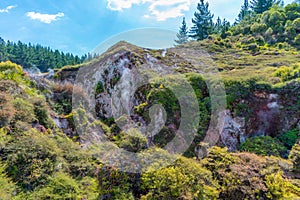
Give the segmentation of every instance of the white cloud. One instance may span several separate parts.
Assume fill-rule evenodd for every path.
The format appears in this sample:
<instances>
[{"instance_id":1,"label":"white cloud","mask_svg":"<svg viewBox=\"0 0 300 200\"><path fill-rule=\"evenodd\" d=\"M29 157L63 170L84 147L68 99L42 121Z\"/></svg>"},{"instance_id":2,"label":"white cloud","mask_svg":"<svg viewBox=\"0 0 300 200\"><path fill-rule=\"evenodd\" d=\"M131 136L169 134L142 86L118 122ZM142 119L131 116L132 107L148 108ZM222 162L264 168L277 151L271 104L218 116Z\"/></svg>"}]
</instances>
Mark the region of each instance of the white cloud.
<instances>
[{"instance_id":1,"label":"white cloud","mask_svg":"<svg viewBox=\"0 0 300 200\"><path fill-rule=\"evenodd\" d=\"M143 16L144 18L149 19L151 16L147 14Z\"/></svg>"},{"instance_id":2,"label":"white cloud","mask_svg":"<svg viewBox=\"0 0 300 200\"><path fill-rule=\"evenodd\" d=\"M152 0L107 0L108 4L108 8L115 11L122 11L123 9L127 9L131 8L133 4L143 4Z\"/></svg>"},{"instance_id":3,"label":"white cloud","mask_svg":"<svg viewBox=\"0 0 300 200\"><path fill-rule=\"evenodd\" d=\"M8 6L6 8L2 9L0 9L0 13L7 13L12 9L17 7L17 5L12 5Z\"/></svg>"},{"instance_id":4,"label":"white cloud","mask_svg":"<svg viewBox=\"0 0 300 200\"><path fill-rule=\"evenodd\" d=\"M162 21L166 20L170 18L175 18L184 15L183 11L189 11L191 4L196 0L107 0L108 4L108 8L115 11L123 11L124 9L128 9L135 5L147 4L148 9L148 13L144 15L144 19L145 18L155 17L157 21Z\"/></svg>"},{"instance_id":5,"label":"white cloud","mask_svg":"<svg viewBox=\"0 0 300 200\"><path fill-rule=\"evenodd\" d=\"M49 24L54 21L56 21L60 18L64 16L64 13L50 14L44 14L33 12L27 12L26 15L27 16L33 20L38 20L44 23Z\"/></svg>"},{"instance_id":6,"label":"white cloud","mask_svg":"<svg viewBox=\"0 0 300 200\"><path fill-rule=\"evenodd\" d=\"M183 11L189 11L191 3L191 1L189 0L171 0L173 1L167 0L159 0L161 1L156 1L150 4L152 5L149 6L149 10L152 16L155 16L158 21L162 21L166 20L170 18L174 18L185 15L184 14Z\"/></svg>"}]
</instances>

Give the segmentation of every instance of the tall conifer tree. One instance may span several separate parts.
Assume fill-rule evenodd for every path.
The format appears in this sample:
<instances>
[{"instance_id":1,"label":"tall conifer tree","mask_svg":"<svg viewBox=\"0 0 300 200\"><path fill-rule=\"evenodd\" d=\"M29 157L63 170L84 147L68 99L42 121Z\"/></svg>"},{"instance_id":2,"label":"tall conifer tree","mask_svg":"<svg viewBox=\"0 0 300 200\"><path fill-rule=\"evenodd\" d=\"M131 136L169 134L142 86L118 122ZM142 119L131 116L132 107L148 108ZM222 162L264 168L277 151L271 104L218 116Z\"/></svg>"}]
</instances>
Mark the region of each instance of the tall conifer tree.
<instances>
[{"instance_id":1,"label":"tall conifer tree","mask_svg":"<svg viewBox=\"0 0 300 200\"><path fill-rule=\"evenodd\" d=\"M248 2L248 0L244 0L244 4L242 5L241 10L238 16L238 19L235 21L240 22L246 17L249 16L250 12L249 0Z\"/></svg>"},{"instance_id":2,"label":"tall conifer tree","mask_svg":"<svg viewBox=\"0 0 300 200\"><path fill-rule=\"evenodd\" d=\"M275 0L252 0L251 3L251 7L253 11L259 14L264 12L270 9L277 1Z\"/></svg>"},{"instance_id":3,"label":"tall conifer tree","mask_svg":"<svg viewBox=\"0 0 300 200\"><path fill-rule=\"evenodd\" d=\"M182 26L181 26L179 31L176 36L177 36L177 40L174 41L179 45L183 44L187 42L188 42L188 28L186 24L185 17L184 17L182 22Z\"/></svg>"},{"instance_id":4,"label":"tall conifer tree","mask_svg":"<svg viewBox=\"0 0 300 200\"><path fill-rule=\"evenodd\" d=\"M213 16L209 10L208 8L209 6L208 2L204 3L204 0L200 0L200 3L198 3L197 8L198 12L197 10L194 14L194 18L192 20L193 24L194 24L190 31L190 37L194 38L192 39L201 40L206 39L213 31L214 27L213 26L213 21L212 23Z\"/></svg>"},{"instance_id":5,"label":"tall conifer tree","mask_svg":"<svg viewBox=\"0 0 300 200\"><path fill-rule=\"evenodd\" d=\"M220 17L218 17L216 22L214 26L214 33L216 33L217 34L221 32L222 28L222 21Z\"/></svg>"}]
</instances>

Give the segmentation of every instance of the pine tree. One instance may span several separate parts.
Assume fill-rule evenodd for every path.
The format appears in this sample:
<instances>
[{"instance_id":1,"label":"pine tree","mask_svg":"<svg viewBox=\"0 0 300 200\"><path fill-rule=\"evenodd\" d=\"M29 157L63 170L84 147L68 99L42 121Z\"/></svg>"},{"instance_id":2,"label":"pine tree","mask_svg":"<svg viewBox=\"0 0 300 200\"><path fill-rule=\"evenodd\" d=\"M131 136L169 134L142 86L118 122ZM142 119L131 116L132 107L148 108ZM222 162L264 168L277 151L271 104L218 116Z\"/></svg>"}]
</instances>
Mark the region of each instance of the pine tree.
<instances>
[{"instance_id":1,"label":"pine tree","mask_svg":"<svg viewBox=\"0 0 300 200\"><path fill-rule=\"evenodd\" d=\"M214 26L214 33L217 33L215 34L221 33L222 27L222 22L220 17L218 17L216 22Z\"/></svg>"},{"instance_id":2,"label":"pine tree","mask_svg":"<svg viewBox=\"0 0 300 200\"><path fill-rule=\"evenodd\" d=\"M248 2L248 0L244 0L244 4L242 5L241 10L238 16L238 20L237 18L236 22L241 22L245 17L249 16L250 12L249 0Z\"/></svg>"},{"instance_id":3,"label":"pine tree","mask_svg":"<svg viewBox=\"0 0 300 200\"><path fill-rule=\"evenodd\" d=\"M213 32L213 28L214 29L212 20L213 16L208 9L209 5L206 1L206 3L204 3L204 0L200 0L200 4L199 2L197 6L198 13L197 10L194 14L194 18L195 17L192 21L194 25L191 29L190 32L190 37L194 38L192 39L201 40L205 39Z\"/></svg>"},{"instance_id":4,"label":"pine tree","mask_svg":"<svg viewBox=\"0 0 300 200\"><path fill-rule=\"evenodd\" d=\"M284 4L284 0L282 0L277 3L281 6L280 7L284 8L285 2Z\"/></svg>"},{"instance_id":5,"label":"pine tree","mask_svg":"<svg viewBox=\"0 0 300 200\"><path fill-rule=\"evenodd\" d=\"M270 9L276 2L276 0L252 0L251 3L251 7L253 11L259 14L264 12Z\"/></svg>"},{"instance_id":6,"label":"pine tree","mask_svg":"<svg viewBox=\"0 0 300 200\"><path fill-rule=\"evenodd\" d=\"M226 31L225 32L229 30L230 26L230 22L228 21L224 18L222 24L222 30Z\"/></svg>"},{"instance_id":7,"label":"pine tree","mask_svg":"<svg viewBox=\"0 0 300 200\"><path fill-rule=\"evenodd\" d=\"M6 61L6 56L7 58L6 53L6 44L4 40L0 37L0 63L2 61Z\"/></svg>"},{"instance_id":8,"label":"pine tree","mask_svg":"<svg viewBox=\"0 0 300 200\"><path fill-rule=\"evenodd\" d=\"M177 33L177 40L174 41L179 45L183 44L187 42L188 42L188 29L186 23L185 18L183 18L182 25L180 28L179 33Z\"/></svg>"},{"instance_id":9,"label":"pine tree","mask_svg":"<svg viewBox=\"0 0 300 200\"><path fill-rule=\"evenodd\" d=\"M221 38L223 38L223 39L227 37L226 32L229 30L230 26L231 26L229 21L228 21L224 18L222 23L221 32Z\"/></svg>"},{"instance_id":10,"label":"pine tree","mask_svg":"<svg viewBox=\"0 0 300 200\"><path fill-rule=\"evenodd\" d=\"M19 41L16 43L8 41L6 43L0 36L0 62L9 60L17 64L21 65L25 68L36 67L40 69L43 72L47 71L50 68L58 68L62 67L66 65L70 65L79 64L83 62L80 58L69 53L65 54L57 50L53 51L50 47L44 47L38 44L33 46L30 42L28 45Z\"/></svg>"}]
</instances>

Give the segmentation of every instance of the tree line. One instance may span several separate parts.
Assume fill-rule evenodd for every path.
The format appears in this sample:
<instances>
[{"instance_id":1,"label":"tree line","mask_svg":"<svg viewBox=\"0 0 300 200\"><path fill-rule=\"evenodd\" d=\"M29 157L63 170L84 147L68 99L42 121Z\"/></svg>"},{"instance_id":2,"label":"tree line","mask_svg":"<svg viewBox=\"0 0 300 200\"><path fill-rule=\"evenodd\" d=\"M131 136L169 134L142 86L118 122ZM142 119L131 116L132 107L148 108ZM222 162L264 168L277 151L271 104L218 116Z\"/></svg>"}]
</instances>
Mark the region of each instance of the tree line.
<instances>
[{"instance_id":1,"label":"tree line","mask_svg":"<svg viewBox=\"0 0 300 200\"><path fill-rule=\"evenodd\" d=\"M203 1L205 0L201 0L197 5L197 10L194 14L192 21L193 26L189 30L184 17L181 25L177 34L177 38L175 41L178 45L186 43L190 38L196 40L202 40L206 39L210 35L215 34L219 34L224 35L229 29L232 25L224 18L222 21L220 17L217 18L216 22L213 22L214 15L209 9L209 3ZM244 20L249 20L253 16L264 13L266 11L270 10L274 5L278 5L283 7L283 0L251 0L249 3L249 0L244 0L244 2L238 15L238 16L233 25L236 25L240 23ZM295 3L299 5L299 0L296 0Z\"/></svg>"},{"instance_id":2,"label":"tree line","mask_svg":"<svg viewBox=\"0 0 300 200\"><path fill-rule=\"evenodd\" d=\"M11 61L20 65L26 69L34 67L38 68L41 72L45 72L49 69L60 68L67 65L74 65L83 63L83 62L92 60L96 56L89 53L84 55L80 57L71 53L65 53L58 50L53 50L49 47L45 47L39 44L34 45L30 43L26 44L19 41L17 43L9 41L6 42L3 38L0 37L0 62L7 61Z\"/></svg>"}]
</instances>

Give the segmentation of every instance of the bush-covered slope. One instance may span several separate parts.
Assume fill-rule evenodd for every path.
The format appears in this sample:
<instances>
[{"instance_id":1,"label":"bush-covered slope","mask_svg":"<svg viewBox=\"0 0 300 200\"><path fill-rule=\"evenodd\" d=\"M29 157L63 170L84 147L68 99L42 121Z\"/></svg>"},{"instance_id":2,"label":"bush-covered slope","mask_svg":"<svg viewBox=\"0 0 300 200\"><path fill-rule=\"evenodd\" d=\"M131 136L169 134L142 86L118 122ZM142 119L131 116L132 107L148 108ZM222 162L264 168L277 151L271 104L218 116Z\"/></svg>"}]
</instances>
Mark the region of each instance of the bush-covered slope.
<instances>
[{"instance_id":1,"label":"bush-covered slope","mask_svg":"<svg viewBox=\"0 0 300 200\"><path fill-rule=\"evenodd\" d=\"M154 171L155 165L149 167L146 172L139 174L126 173L110 167L103 164L92 151L82 149L78 143L66 137L53 121L54 112L48 104L44 96L54 89L58 94L70 90L66 87L58 87L59 82L48 88L40 91L40 81L34 82L23 72L21 67L10 62L0 64L1 112L1 171L0 179L3 189L0 193L2 199L55 199L59 198L78 199L184 199L253 199L257 198L268 199L296 199L299 195L298 152L298 145L294 146L290 154L290 160L273 157L264 157L246 153L228 153L226 149L215 147L211 149L204 159L198 161L192 158L178 157L177 161L169 166ZM270 90L279 91L281 86L273 89L271 84L267 87L255 82L248 82L237 78L234 83L232 80L225 81L227 90L230 100L227 107L236 114L245 115L248 104L241 106L241 101L256 92L260 92L260 95ZM187 74L201 101L205 95L205 83L201 76L194 74ZM163 102L163 98L168 92L158 84L154 84L149 90L154 97ZM121 147L131 150L133 140L129 140L124 137L116 138L114 142L127 141L126 143L120 143ZM288 87L296 88L295 81L286 84L285 79L283 88ZM162 155L167 153L158 149L149 149ZM297 103L292 101L287 101L294 107ZM251 146L243 148L252 152ZM104 121L109 126L114 124L108 121ZM158 138L158 142L164 144L163 140ZM280 155L267 153L261 155ZM142 106L136 112L141 112ZM113 125L109 131L114 131ZM101 93L103 89L96 90ZM283 136L278 139L285 140ZM287 146L292 144L286 142ZM290 112L295 114L295 110Z\"/></svg>"},{"instance_id":2,"label":"bush-covered slope","mask_svg":"<svg viewBox=\"0 0 300 200\"><path fill-rule=\"evenodd\" d=\"M21 66L9 61L0 63L0 199L204 199L238 200L243 199L300 199L300 142L299 138L300 118L300 63L298 35L299 4L291 4L284 8L276 6L261 14L256 14L218 35L211 35L206 40L189 42L181 46L165 50L155 50L145 49L123 42L118 43L96 59L91 62L59 69L53 77L43 75L33 76L24 72ZM159 104L164 108L167 116L161 132L148 139L141 134L126 134L119 125L124 125L125 118L114 119L110 106L112 91L125 74L137 77L136 70L146 71L150 68L166 77L150 74L150 81L133 93L131 101L121 105L130 112L129 116L138 126L152 124L149 114L152 105ZM162 148L173 139L181 121L181 106L168 85L180 85L179 76L173 76L175 72L183 75L194 90L200 112L198 128L190 148L182 155L171 155ZM103 134L113 145L134 153L140 152L142 157L148 153L157 158L156 163L149 164L144 172L134 173L125 172L116 167L106 164L98 155L106 153L92 145L87 136L98 136L88 129L82 134L77 131L88 125L100 127L98 135ZM96 99L95 116L86 115L85 109L72 110L72 98L83 91L78 84L74 84L78 71L99 67L104 73L96 79L91 96ZM213 81L212 77L204 76L202 72L216 67L215 73L220 75L226 94L226 104L224 110L217 114L223 126L213 122L216 146L212 147L203 141L207 134L211 120L213 120L209 81ZM176 161L160 168L165 163L169 162L170 157ZM76 124L80 116L84 123ZM188 51L184 56L177 52ZM107 156L112 159L115 155L111 154ZM83 80L90 80L93 75ZM135 163L128 163L128 168Z\"/></svg>"}]
</instances>

